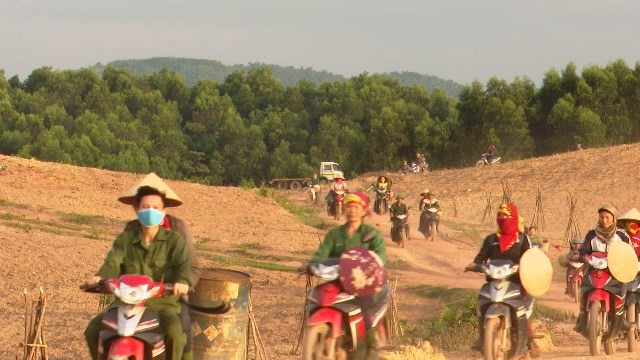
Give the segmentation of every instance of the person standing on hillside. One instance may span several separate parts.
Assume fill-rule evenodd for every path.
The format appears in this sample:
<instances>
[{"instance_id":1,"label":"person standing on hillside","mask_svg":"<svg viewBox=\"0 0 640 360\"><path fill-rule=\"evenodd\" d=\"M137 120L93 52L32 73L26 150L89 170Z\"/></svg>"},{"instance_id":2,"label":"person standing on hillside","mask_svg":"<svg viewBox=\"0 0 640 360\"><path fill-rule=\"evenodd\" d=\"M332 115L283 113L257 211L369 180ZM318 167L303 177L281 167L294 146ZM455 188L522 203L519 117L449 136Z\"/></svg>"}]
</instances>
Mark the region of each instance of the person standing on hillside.
<instances>
[{"instance_id":1,"label":"person standing on hillside","mask_svg":"<svg viewBox=\"0 0 640 360\"><path fill-rule=\"evenodd\" d=\"M158 190L165 194L166 198L166 208L177 207L184 203L173 190L156 174L152 172L147 175L138 183L121 195L118 199L123 204L131 205L135 211L137 204L136 195L139 189L145 186L149 186ZM201 270L199 266L199 261L192 237L185 221L173 215L166 214L160 225L165 229L179 233L185 241L186 246L191 265L190 274L191 288L196 287L201 275ZM185 302L188 302L188 295L182 296L180 316L183 327L187 336L187 343L182 360L188 360L192 359L192 341L193 343L188 307ZM124 227L124 231L133 231L142 229L143 226L139 219L135 219L128 222Z\"/></svg>"},{"instance_id":2,"label":"person standing on hillside","mask_svg":"<svg viewBox=\"0 0 640 360\"><path fill-rule=\"evenodd\" d=\"M480 249L473 262L466 267L464 271L471 271L490 260L509 260L518 265L524 253L532 247L528 237L521 228L523 219L519 216L515 204L505 204L500 205L497 216L498 231L487 236L484 240ZM527 317L527 345L531 358L536 358L540 356L540 351L533 338L533 331L531 327L530 319ZM484 320L480 315L478 321L479 331L480 331L478 340L472 346L473 350L482 351L482 341L484 334L483 324ZM533 308L534 299L522 290L523 301L526 305L528 310ZM520 284L520 278L518 273L510 278L510 281Z\"/></svg>"},{"instance_id":3,"label":"person standing on hillside","mask_svg":"<svg viewBox=\"0 0 640 360\"><path fill-rule=\"evenodd\" d=\"M618 212L617 208L609 204L605 204L598 209L598 222L596 227L587 233L581 246L580 246L578 255L574 256L573 260L578 260L595 252L608 252L608 246L614 242L621 241L631 243L630 239L625 230L617 228L617 220ZM626 291L626 285L611 277L606 287L611 287L616 297L619 297L620 301L614 303L619 303L619 307L615 309L613 314L620 314L624 311L619 308L624 305L624 298ZM574 327L574 331L581 333L585 331L587 324L586 299L582 298L580 302L580 310L578 318Z\"/></svg>"},{"instance_id":4,"label":"person standing on hillside","mask_svg":"<svg viewBox=\"0 0 640 360\"><path fill-rule=\"evenodd\" d=\"M339 258L345 251L355 247L361 247L377 254L384 266L388 260L383 236L378 229L364 223L364 217L370 213L369 206L369 198L362 192L347 194L343 200L345 211L346 223L333 229L326 234L322 243L310 261L310 263L316 263L329 258ZM357 349L357 359L373 360L378 359L379 346L376 335L376 330L372 326L372 319L379 310L388 306L388 285L384 285L383 290L370 297L358 297L358 301L363 313L366 332L366 349ZM299 272L307 272L309 265L305 264L299 268Z\"/></svg>"},{"instance_id":5,"label":"person standing on hillside","mask_svg":"<svg viewBox=\"0 0 640 360\"><path fill-rule=\"evenodd\" d=\"M154 281L163 281L174 283L173 296L148 299L145 304L148 310L159 313L160 326L166 335L167 354L170 360L178 360L182 358L187 339L179 316L180 310L179 297L186 294L191 286L191 267L185 240L176 232L167 230L161 225L166 216L166 194L151 186L141 186L136 193L135 207L141 227L133 230L126 230L117 237L98 272L87 279L86 285L95 286L103 279L117 278L125 274L135 274L151 276ZM84 333L92 359L97 360L99 356L100 331L103 317L110 308L119 305L117 300L90 321Z\"/></svg>"}]
</instances>

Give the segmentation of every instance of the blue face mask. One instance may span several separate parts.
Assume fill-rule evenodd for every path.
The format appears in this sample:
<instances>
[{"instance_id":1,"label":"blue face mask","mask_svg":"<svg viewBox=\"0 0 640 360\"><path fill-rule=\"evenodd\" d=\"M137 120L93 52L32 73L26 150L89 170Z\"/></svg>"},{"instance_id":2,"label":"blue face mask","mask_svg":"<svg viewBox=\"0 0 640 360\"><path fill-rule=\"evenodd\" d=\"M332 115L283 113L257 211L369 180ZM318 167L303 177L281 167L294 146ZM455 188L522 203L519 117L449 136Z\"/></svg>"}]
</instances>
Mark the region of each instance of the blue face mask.
<instances>
[{"instance_id":1,"label":"blue face mask","mask_svg":"<svg viewBox=\"0 0 640 360\"><path fill-rule=\"evenodd\" d=\"M137 212L138 218L142 225L146 227L153 227L158 225L164 220L165 214L161 211L151 208L143 210L140 210Z\"/></svg>"}]
</instances>

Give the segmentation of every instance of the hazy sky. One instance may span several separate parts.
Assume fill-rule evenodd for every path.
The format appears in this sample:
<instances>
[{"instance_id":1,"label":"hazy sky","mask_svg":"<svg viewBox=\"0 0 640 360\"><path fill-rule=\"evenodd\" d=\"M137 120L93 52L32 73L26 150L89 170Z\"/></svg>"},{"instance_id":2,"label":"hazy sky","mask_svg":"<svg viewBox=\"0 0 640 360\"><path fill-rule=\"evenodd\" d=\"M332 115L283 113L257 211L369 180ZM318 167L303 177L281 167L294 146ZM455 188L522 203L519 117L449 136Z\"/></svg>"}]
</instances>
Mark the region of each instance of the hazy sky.
<instances>
[{"instance_id":1,"label":"hazy sky","mask_svg":"<svg viewBox=\"0 0 640 360\"><path fill-rule=\"evenodd\" d=\"M640 58L640 0L548 0L528 1L506 0L417 0L413 1L369 0L201 0L101 0L0 0L0 69L4 69L6 78L18 74L23 81L35 68L51 65L54 69L73 69L121 59L138 59L161 56L213 59L229 65L259 62L312 68L349 76L365 72L411 71L432 75L466 84L476 79L484 82L493 75L511 82L515 76L526 76L538 83L550 68L562 69L571 60L580 68L590 64L604 65L620 57L632 68Z\"/></svg>"}]
</instances>

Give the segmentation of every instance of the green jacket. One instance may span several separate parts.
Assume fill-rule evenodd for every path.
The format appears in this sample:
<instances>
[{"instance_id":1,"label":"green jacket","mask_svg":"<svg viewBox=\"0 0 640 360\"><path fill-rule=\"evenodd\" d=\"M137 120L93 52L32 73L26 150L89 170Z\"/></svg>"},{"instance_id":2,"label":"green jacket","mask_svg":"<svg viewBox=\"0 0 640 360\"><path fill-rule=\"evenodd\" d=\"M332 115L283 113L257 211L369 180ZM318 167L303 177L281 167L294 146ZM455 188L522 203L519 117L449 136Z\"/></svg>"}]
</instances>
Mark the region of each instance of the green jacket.
<instances>
[{"instance_id":1,"label":"green jacket","mask_svg":"<svg viewBox=\"0 0 640 360\"><path fill-rule=\"evenodd\" d=\"M385 265L387 261L387 255L383 237L380 231L376 228L366 224L362 224L351 238L349 238L346 229L346 225L342 225L333 229L326 234L323 242L320 246L311 260L312 264L328 258L338 258L346 250L353 247L362 247L375 252L381 259ZM365 241L363 243L363 237L365 237Z\"/></svg>"},{"instance_id":2,"label":"green jacket","mask_svg":"<svg viewBox=\"0 0 640 360\"><path fill-rule=\"evenodd\" d=\"M408 212L408 208L406 204L398 204L397 202L390 206L390 212L392 216L402 215L406 215Z\"/></svg>"},{"instance_id":3,"label":"green jacket","mask_svg":"<svg viewBox=\"0 0 640 360\"><path fill-rule=\"evenodd\" d=\"M183 283L192 286L190 278L190 263L184 239L176 232L167 230L161 227L152 242L147 247L143 243L142 229L126 230L116 238L101 267L97 274L103 278L116 278L124 274L137 274L151 276L155 282L163 280L168 283Z\"/></svg>"}]
</instances>

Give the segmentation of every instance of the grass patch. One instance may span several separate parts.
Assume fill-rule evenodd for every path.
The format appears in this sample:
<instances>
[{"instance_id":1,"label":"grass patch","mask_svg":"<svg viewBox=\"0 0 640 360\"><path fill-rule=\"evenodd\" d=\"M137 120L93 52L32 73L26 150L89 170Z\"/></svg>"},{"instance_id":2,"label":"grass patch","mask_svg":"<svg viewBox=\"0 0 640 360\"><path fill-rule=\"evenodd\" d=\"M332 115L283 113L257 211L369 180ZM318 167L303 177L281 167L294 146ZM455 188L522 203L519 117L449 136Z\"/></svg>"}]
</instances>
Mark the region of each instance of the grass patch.
<instances>
[{"instance_id":1,"label":"grass patch","mask_svg":"<svg viewBox=\"0 0 640 360\"><path fill-rule=\"evenodd\" d=\"M430 320L423 320L412 327L407 327L409 336L416 336L427 339L434 345L445 351L454 351L465 350L477 339L478 333L476 308L478 292L473 290L452 288L437 287L425 285L420 285L409 288L410 291L421 297L440 301L443 307L438 317ZM557 310L535 302L533 311L532 318L543 319L549 319L553 321L572 322L577 318L569 311Z\"/></svg>"},{"instance_id":2,"label":"grass patch","mask_svg":"<svg viewBox=\"0 0 640 360\"><path fill-rule=\"evenodd\" d=\"M88 225L95 224L97 223L102 224L106 222L106 220L103 216L97 215L90 215L71 213L60 213L61 218L63 221L77 224Z\"/></svg>"},{"instance_id":3,"label":"grass patch","mask_svg":"<svg viewBox=\"0 0 640 360\"><path fill-rule=\"evenodd\" d=\"M258 261L251 259L247 259L235 257L230 257L217 254L209 253L205 253L200 255L208 259L216 262L223 266L233 266L231 265L244 266L267 270L277 271L296 272L298 267L291 266L268 262L264 262Z\"/></svg>"},{"instance_id":4,"label":"grass patch","mask_svg":"<svg viewBox=\"0 0 640 360\"><path fill-rule=\"evenodd\" d=\"M279 205L307 225L322 230L334 227L335 225L326 222L316 216L314 210L305 206L299 206L289 203L287 199L277 193L277 191L268 187L263 183L257 190L257 194L260 196L273 198Z\"/></svg>"},{"instance_id":5,"label":"grass patch","mask_svg":"<svg viewBox=\"0 0 640 360\"><path fill-rule=\"evenodd\" d=\"M24 209L29 208L29 205L12 202L8 200L0 198L0 205L3 206L11 206L11 207Z\"/></svg>"}]
</instances>

